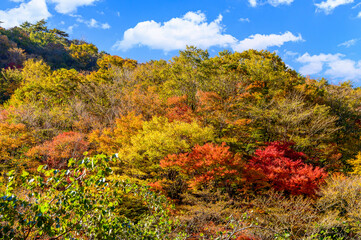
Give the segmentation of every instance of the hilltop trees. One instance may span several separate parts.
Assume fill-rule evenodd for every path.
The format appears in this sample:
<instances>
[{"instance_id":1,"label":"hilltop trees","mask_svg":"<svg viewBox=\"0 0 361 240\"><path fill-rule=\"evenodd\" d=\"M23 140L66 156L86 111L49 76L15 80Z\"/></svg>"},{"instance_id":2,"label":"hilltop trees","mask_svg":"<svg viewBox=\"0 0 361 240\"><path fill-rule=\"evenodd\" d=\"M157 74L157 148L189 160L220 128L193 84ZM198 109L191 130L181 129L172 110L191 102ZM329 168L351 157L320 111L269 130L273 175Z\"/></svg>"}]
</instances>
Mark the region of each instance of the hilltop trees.
<instances>
[{"instance_id":1,"label":"hilltop trees","mask_svg":"<svg viewBox=\"0 0 361 240\"><path fill-rule=\"evenodd\" d=\"M360 171L361 127L361 91L348 82L338 85L329 84L325 79L317 80L306 78L291 69L274 53L252 50L237 52L223 51L215 56L195 47L188 47L169 61L160 60L143 63L102 52L93 44L69 39L67 34L57 29L48 29L45 21L34 24L25 23L20 27L0 30L0 101L1 105L0 120L1 169L28 170L33 174L38 165L46 164L57 172L70 175L63 181L72 182L72 167L67 164L75 159L82 159L84 152L89 159L98 154L117 155L110 165L114 171L103 182L125 181L150 185L152 190L165 194L178 205L179 214L190 224L188 233L200 236L201 231L230 233L231 229L224 214L233 213L243 222L236 226L253 226L238 234L246 237L251 231L258 236L251 221L259 219L260 226L271 231L272 236L285 236L289 234L298 239L310 234L332 236L332 227L342 228L343 236L357 236L358 226L345 220L349 227L343 228L337 220L332 226L324 224L325 212L343 219L345 210L340 208L337 213L325 205L336 201L330 197L332 191L341 192L341 185L355 188ZM145 212L146 206L135 196L124 197L127 193L121 193L123 208L111 210L111 219L124 210L133 220L140 221L143 217L136 212ZM303 209L312 215L312 224L304 220L295 221L293 226L285 226ZM357 219L348 208L347 218ZM3 204L13 204L6 194ZM250 210L254 210L256 218L252 220ZM65 189L59 186L55 190L61 192ZM271 222L274 215L278 222ZM270 201L269 194L276 197ZM9 181L5 175L3 181ZM348 177L351 172L355 177ZM302 202L306 207L299 207Z\"/></svg>"}]
</instances>

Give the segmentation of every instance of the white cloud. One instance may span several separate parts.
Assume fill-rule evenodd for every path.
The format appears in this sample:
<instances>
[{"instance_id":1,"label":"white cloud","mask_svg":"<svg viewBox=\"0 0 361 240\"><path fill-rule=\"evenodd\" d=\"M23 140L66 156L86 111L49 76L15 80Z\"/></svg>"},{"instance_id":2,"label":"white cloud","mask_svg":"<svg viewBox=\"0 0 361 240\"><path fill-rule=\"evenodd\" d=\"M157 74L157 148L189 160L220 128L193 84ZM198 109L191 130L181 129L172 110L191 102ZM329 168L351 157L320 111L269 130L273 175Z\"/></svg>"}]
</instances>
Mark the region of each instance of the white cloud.
<instances>
[{"instance_id":1,"label":"white cloud","mask_svg":"<svg viewBox=\"0 0 361 240\"><path fill-rule=\"evenodd\" d=\"M74 29L75 28L79 26L76 24L69 26L66 31L67 33L72 34Z\"/></svg>"},{"instance_id":2,"label":"white cloud","mask_svg":"<svg viewBox=\"0 0 361 240\"><path fill-rule=\"evenodd\" d=\"M94 19L91 19L88 23L87 25L90 27L95 28L98 26L98 22Z\"/></svg>"},{"instance_id":3,"label":"white cloud","mask_svg":"<svg viewBox=\"0 0 361 240\"><path fill-rule=\"evenodd\" d=\"M339 47L342 46L347 47L347 48L356 44L356 42L360 39L353 39L346 41L338 45Z\"/></svg>"},{"instance_id":4,"label":"white cloud","mask_svg":"<svg viewBox=\"0 0 361 240\"><path fill-rule=\"evenodd\" d=\"M0 19L3 23L0 25L3 27L8 28L20 25L21 24L26 21L33 23L34 23L42 19L46 19L50 17L51 15L48 10L45 0L32 0L26 3L21 3L19 7L13 8L5 11L1 10L0 11Z\"/></svg>"},{"instance_id":5,"label":"white cloud","mask_svg":"<svg viewBox=\"0 0 361 240\"><path fill-rule=\"evenodd\" d=\"M248 0L250 5L253 7L256 7L257 5L257 0Z\"/></svg>"},{"instance_id":6,"label":"white cloud","mask_svg":"<svg viewBox=\"0 0 361 240\"><path fill-rule=\"evenodd\" d=\"M361 18L361 12L359 12L357 16L357 18Z\"/></svg>"},{"instance_id":7,"label":"white cloud","mask_svg":"<svg viewBox=\"0 0 361 240\"><path fill-rule=\"evenodd\" d=\"M250 22L250 19L248 18L239 18L239 21L244 22Z\"/></svg>"},{"instance_id":8,"label":"white cloud","mask_svg":"<svg viewBox=\"0 0 361 240\"><path fill-rule=\"evenodd\" d=\"M333 79L337 79L358 81L361 80L361 61L356 62L356 61L349 59L344 59L345 55L339 53L335 54L326 54L320 53L322 54L310 56L307 52L305 54L295 60L301 63L306 64L299 69L300 73L304 75L309 75L321 73L325 69L324 74L329 76Z\"/></svg>"},{"instance_id":9,"label":"white cloud","mask_svg":"<svg viewBox=\"0 0 361 240\"><path fill-rule=\"evenodd\" d=\"M231 35L223 33L223 27L221 23L222 19L222 14L215 20L209 23L206 20L205 13L199 12L189 12L180 18L174 18L162 24L154 21L147 21L138 23L135 27L129 29L124 32L123 40L117 41L113 47L119 50L127 50L136 46L146 46L152 49L159 49L166 52L174 50L184 49L188 45L193 45L202 48L209 48L213 46L225 47L229 47L236 51L241 51L249 49L265 49L274 46L282 46L285 42L296 41L302 41L301 35L296 36L289 32L279 35L275 34L265 35L255 34L244 40L240 41Z\"/></svg>"},{"instance_id":10,"label":"white cloud","mask_svg":"<svg viewBox=\"0 0 361 240\"><path fill-rule=\"evenodd\" d=\"M325 72L325 74L329 75L335 78L339 78L345 80L349 80L360 81L361 79L361 61L356 62L352 60L348 59L344 59L344 60L340 59L340 60L328 63L329 67Z\"/></svg>"},{"instance_id":11,"label":"white cloud","mask_svg":"<svg viewBox=\"0 0 361 240\"><path fill-rule=\"evenodd\" d=\"M86 24L89 28L96 28L109 29L110 27L111 26L107 23L100 23L96 20L93 18L89 20L84 20L81 16L77 16L79 17L76 19L77 22Z\"/></svg>"},{"instance_id":12,"label":"white cloud","mask_svg":"<svg viewBox=\"0 0 361 240\"><path fill-rule=\"evenodd\" d=\"M288 56L295 56L299 54L298 52L289 51L285 50L285 55Z\"/></svg>"},{"instance_id":13,"label":"white cloud","mask_svg":"<svg viewBox=\"0 0 361 240\"><path fill-rule=\"evenodd\" d=\"M265 49L269 47L277 46L279 47L283 45L284 43L288 42L292 42L303 41L303 39L301 35L296 36L291 33L289 31L279 35L275 34L266 35L256 34L251 36L241 41L237 44L232 47L236 51L243 51L249 49L254 49L258 50Z\"/></svg>"},{"instance_id":14,"label":"white cloud","mask_svg":"<svg viewBox=\"0 0 361 240\"><path fill-rule=\"evenodd\" d=\"M330 62L337 61L342 56L344 55L340 54L334 54L336 55L329 54L325 54L321 53L320 55L314 55L312 56L308 54L310 53L305 53L305 54L295 60L301 63L306 64L300 68L299 72L304 75L310 75L320 73L323 69L324 64Z\"/></svg>"},{"instance_id":15,"label":"white cloud","mask_svg":"<svg viewBox=\"0 0 361 240\"><path fill-rule=\"evenodd\" d=\"M276 6L284 4L286 5L290 5L294 0L268 0L268 3L272 5L272 6Z\"/></svg>"},{"instance_id":16,"label":"white cloud","mask_svg":"<svg viewBox=\"0 0 361 240\"><path fill-rule=\"evenodd\" d=\"M99 0L27 0L29 1L21 0L10 0L13 2L20 3L20 6L7 10L0 10L0 19L3 23L0 25L3 27L8 28L20 25L24 22L27 21L34 23L42 19L48 19L51 15L48 9L47 2L55 3L55 10L60 13L69 14L76 11L78 7L90 5ZM99 24L98 27L106 29L110 27L109 24Z\"/></svg>"},{"instance_id":17,"label":"white cloud","mask_svg":"<svg viewBox=\"0 0 361 240\"><path fill-rule=\"evenodd\" d=\"M48 0L49 2L54 3L56 4L55 9L58 12L64 14L69 14L75 12L76 12L77 8L83 6L87 6L91 5L97 1L100 1L98 0Z\"/></svg>"},{"instance_id":18,"label":"white cloud","mask_svg":"<svg viewBox=\"0 0 361 240\"><path fill-rule=\"evenodd\" d=\"M201 48L207 48L214 46L226 47L236 43L238 41L232 36L227 34L223 34L223 28L221 24L222 18L221 14L216 20L207 24L205 14L199 12L189 12L180 18L174 18L162 24L154 21L147 21L138 23L135 27L129 29L124 32L124 36L122 41L117 41L113 48L126 50L138 45L147 46L153 49L160 49L166 51L184 49L188 45L194 45Z\"/></svg>"},{"instance_id":19,"label":"white cloud","mask_svg":"<svg viewBox=\"0 0 361 240\"><path fill-rule=\"evenodd\" d=\"M104 29L110 29L110 25L107 23L103 23L105 24L101 24L101 28Z\"/></svg>"},{"instance_id":20,"label":"white cloud","mask_svg":"<svg viewBox=\"0 0 361 240\"><path fill-rule=\"evenodd\" d=\"M317 4L316 2L315 6L316 6L318 10L324 11L326 14L330 14L336 7L343 5L349 4L354 2L354 0L327 0Z\"/></svg>"},{"instance_id":21,"label":"white cloud","mask_svg":"<svg viewBox=\"0 0 361 240\"><path fill-rule=\"evenodd\" d=\"M264 1L256 0L248 0L249 4L253 7L257 7L255 6L260 5L269 4L275 7L279 6L280 5L289 5L295 0L268 0Z\"/></svg>"}]
</instances>

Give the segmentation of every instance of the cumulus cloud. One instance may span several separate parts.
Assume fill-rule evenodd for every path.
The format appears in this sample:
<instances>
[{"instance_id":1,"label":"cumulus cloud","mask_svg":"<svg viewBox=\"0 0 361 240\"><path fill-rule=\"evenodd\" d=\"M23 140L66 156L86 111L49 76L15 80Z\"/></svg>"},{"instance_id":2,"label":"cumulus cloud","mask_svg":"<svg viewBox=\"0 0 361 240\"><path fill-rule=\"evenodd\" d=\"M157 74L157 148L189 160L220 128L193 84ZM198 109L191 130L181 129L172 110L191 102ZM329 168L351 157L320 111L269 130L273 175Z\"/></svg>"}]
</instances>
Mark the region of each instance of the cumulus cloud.
<instances>
[{"instance_id":1,"label":"cumulus cloud","mask_svg":"<svg viewBox=\"0 0 361 240\"><path fill-rule=\"evenodd\" d=\"M341 60L330 62L328 68L325 72L325 74L329 75L335 78L339 78L345 80L349 80L360 81L361 79L361 61L356 62L352 60L348 59L339 59Z\"/></svg>"},{"instance_id":2,"label":"cumulus cloud","mask_svg":"<svg viewBox=\"0 0 361 240\"><path fill-rule=\"evenodd\" d=\"M324 70L324 74L329 76L333 79L337 79L358 81L361 80L361 61L356 62L356 61L349 59L345 59L345 55L339 53L335 54L324 54L322 53L318 55L310 55L309 53L305 53L305 54L295 60L305 65L300 68L299 73L306 75L311 75L320 73Z\"/></svg>"},{"instance_id":3,"label":"cumulus cloud","mask_svg":"<svg viewBox=\"0 0 361 240\"><path fill-rule=\"evenodd\" d=\"M292 42L303 41L303 39L301 35L296 36L290 32L289 31L279 35L277 34L264 35L258 34L252 35L248 38L245 39L241 41L237 44L232 47L236 51L243 51L249 49L254 49L259 50L264 49L275 46L281 47L284 43L288 42Z\"/></svg>"},{"instance_id":4,"label":"cumulus cloud","mask_svg":"<svg viewBox=\"0 0 361 240\"><path fill-rule=\"evenodd\" d=\"M26 21L33 23L34 23L42 19L46 19L50 17L51 15L48 10L45 0L32 0L26 3L21 3L19 7L13 8L5 11L1 10L0 11L0 21L2 21L2 27L8 28L20 25L21 24Z\"/></svg>"},{"instance_id":5,"label":"cumulus cloud","mask_svg":"<svg viewBox=\"0 0 361 240\"><path fill-rule=\"evenodd\" d=\"M138 23L135 27L129 29L124 32L123 40L117 42L114 46L117 49L126 50L138 45L147 46L153 49L160 49L166 51L184 49L188 45L195 45L201 48L207 48L214 46L226 47L232 44L235 44L237 40L232 36L227 34L223 34L223 28L221 24L222 18L222 14L215 20L207 24L205 14L198 12L189 12L180 18L174 18L162 24L154 21L147 21Z\"/></svg>"},{"instance_id":6,"label":"cumulus cloud","mask_svg":"<svg viewBox=\"0 0 361 240\"><path fill-rule=\"evenodd\" d=\"M33 23L43 19L48 19L51 15L48 9L47 3L55 3L55 10L60 13L66 14L70 14L76 11L78 7L90 5L99 0L32 0L28 1L22 0L9 0L20 4L19 6L11 9L5 10L0 10L0 21L4 22L0 26L7 28L18 26L26 21ZM105 23L104 24L100 24L97 27L105 29L110 28L109 24Z\"/></svg>"},{"instance_id":7,"label":"cumulus cloud","mask_svg":"<svg viewBox=\"0 0 361 240\"><path fill-rule=\"evenodd\" d=\"M279 6L280 5L289 5L295 0L268 0L264 1L256 0L248 0L249 4L253 7L255 7L259 5L269 4L275 7Z\"/></svg>"},{"instance_id":8,"label":"cumulus cloud","mask_svg":"<svg viewBox=\"0 0 361 240\"><path fill-rule=\"evenodd\" d=\"M310 75L320 73L323 69L325 63L333 62L339 60L341 56L344 56L341 54L334 54L336 55L329 54L325 54L321 53L320 55L315 55L311 56L309 53L305 53L305 54L296 59L296 61L297 61L304 64L305 65L301 67L299 71L300 73L306 75Z\"/></svg>"},{"instance_id":9,"label":"cumulus cloud","mask_svg":"<svg viewBox=\"0 0 361 240\"><path fill-rule=\"evenodd\" d=\"M354 2L354 0L327 0L320 3L316 3L315 6L316 6L318 10L323 11L327 14L329 14L337 7L343 5L349 4Z\"/></svg>"},{"instance_id":10,"label":"cumulus cloud","mask_svg":"<svg viewBox=\"0 0 361 240\"><path fill-rule=\"evenodd\" d=\"M92 5L94 3L100 0L48 0L49 2L54 3L55 3L55 10L60 13L65 14L69 14L75 12L76 12L77 8L79 7Z\"/></svg>"},{"instance_id":11,"label":"cumulus cloud","mask_svg":"<svg viewBox=\"0 0 361 240\"><path fill-rule=\"evenodd\" d=\"M202 48L208 48L213 46L224 47L229 47L236 51L241 51L249 49L265 49L274 46L282 46L285 42L296 41L302 41L301 35L296 36L289 32L279 35L275 34L265 35L255 34L244 40L240 41L231 35L225 33L221 23L222 19L222 14L215 20L209 23L206 20L205 13L199 12L189 12L180 18L174 18L162 24L154 21L147 21L138 23L135 27L129 29L124 32L123 40L116 42L113 48L120 50L127 50L136 46L146 46L155 49L159 49L166 52L174 50L184 49L188 45L193 45Z\"/></svg>"}]
</instances>

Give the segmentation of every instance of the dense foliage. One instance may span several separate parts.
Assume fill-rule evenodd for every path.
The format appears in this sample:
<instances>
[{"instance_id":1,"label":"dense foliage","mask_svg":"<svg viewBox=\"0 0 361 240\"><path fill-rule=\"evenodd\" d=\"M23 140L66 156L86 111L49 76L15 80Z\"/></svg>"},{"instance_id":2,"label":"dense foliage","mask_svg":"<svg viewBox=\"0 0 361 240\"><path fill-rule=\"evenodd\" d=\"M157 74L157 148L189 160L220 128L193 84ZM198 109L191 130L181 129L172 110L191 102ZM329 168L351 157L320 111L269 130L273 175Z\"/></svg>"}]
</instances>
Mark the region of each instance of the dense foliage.
<instances>
[{"instance_id":1,"label":"dense foliage","mask_svg":"<svg viewBox=\"0 0 361 240\"><path fill-rule=\"evenodd\" d=\"M263 150L256 150L255 155L249 162L247 168L249 171L249 181L254 181L253 176L255 171L259 181L263 181L269 183L276 191L284 191L293 195L303 194L308 195L314 195L319 185L323 182L327 175L323 169L306 164L307 158L305 154L295 151L290 148L291 143L272 142Z\"/></svg>"},{"instance_id":2,"label":"dense foliage","mask_svg":"<svg viewBox=\"0 0 361 240\"><path fill-rule=\"evenodd\" d=\"M186 237L200 239L361 239L360 195L361 151L361 89L352 87L350 81L335 86L324 79L317 80L304 77L288 67L274 52L249 50L242 53L223 51L212 58L206 50L189 47L168 61L158 60L140 64L136 61L100 52L93 44L69 39L67 34L57 29L48 29L44 20L35 24L25 23L18 27L7 29L0 28L0 165L2 173L0 192L0 226L1 238L16 239L172 239Z\"/></svg>"},{"instance_id":3,"label":"dense foliage","mask_svg":"<svg viewBox=\"0 0 361 240\"><path fill-rule=\"evenodd\" d=\"M0 200L0 210L2 214L0 233L1 239L57 239L61 238L70 239L118 239L159 239L164 238L171 233L172 223L170 222L165 198L157 196L144 187L118 180L107 180L106 177L112 172L108 165L111 159L100 155L93 158L86 158L77 165L73 160L68 163L69 170L47 170L43 165L38 168L39 176L30 179L28 172L23 171L21 176L20 185L17 185L13 171L8 173L8 182ZM138 213L142 217L136 221L130 219L131 215L127 215L121 206L133 196L134 207L142 207Z\"/></svg>"}]
</instances>

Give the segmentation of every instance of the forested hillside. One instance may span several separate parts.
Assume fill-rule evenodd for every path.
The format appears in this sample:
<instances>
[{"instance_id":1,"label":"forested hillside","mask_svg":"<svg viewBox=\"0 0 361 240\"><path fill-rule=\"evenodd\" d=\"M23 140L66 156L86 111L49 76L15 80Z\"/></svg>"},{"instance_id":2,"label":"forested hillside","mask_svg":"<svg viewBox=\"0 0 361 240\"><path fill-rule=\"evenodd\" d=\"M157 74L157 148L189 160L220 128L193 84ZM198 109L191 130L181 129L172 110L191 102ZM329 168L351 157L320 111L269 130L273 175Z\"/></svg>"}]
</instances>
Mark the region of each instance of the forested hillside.
<instances>
[{"instance_id":1,"label":"forested hillside","mask_svg":"<svg viewBox=\"0 0 361 240\"><path fill-rule=\"evenodd\" d=\"M100 52L93 44L69 39L67 34L57 29L48 29L44 20L35 24L25 23L19 27L0 30L0 120L0 166L1 170L0 227L0 239L261 239L361 239L361 89L355 88L348 82L337 85L331 84L325 79L310 79L287 67L280 57L268 51L221 52L212 58L206 50L190 46L169 61L159 60L143 63Z\"/></svg>"}]
</instances>

